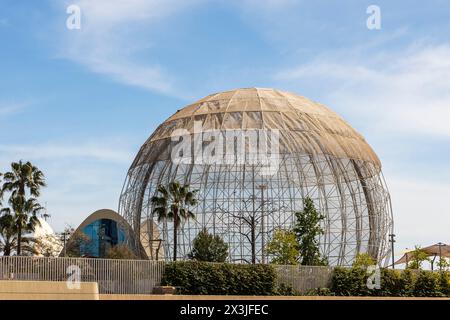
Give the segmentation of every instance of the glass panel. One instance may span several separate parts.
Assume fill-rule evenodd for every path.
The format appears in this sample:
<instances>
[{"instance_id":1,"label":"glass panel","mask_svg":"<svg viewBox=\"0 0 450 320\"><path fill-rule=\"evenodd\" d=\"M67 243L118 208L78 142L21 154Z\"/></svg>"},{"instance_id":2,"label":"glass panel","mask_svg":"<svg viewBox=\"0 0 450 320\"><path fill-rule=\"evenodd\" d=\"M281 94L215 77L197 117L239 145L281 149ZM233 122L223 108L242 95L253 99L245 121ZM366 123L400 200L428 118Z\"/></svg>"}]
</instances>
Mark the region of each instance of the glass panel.
<instances>
[{"instance_id":1,"label":"glass panel","mask_svg":"<svg viewBox=\"0 0 450 320\"><path fill-rule=\"evenodd\" d=\"M101 219L95 221L87 226L83 229L83 233L88 237L89 237L89 241L81 244L80 248L82 256L95 257L105 257L109 249L113 246L125 243L126 234L124 230L118 225L116 221L108 219Z\"/></svg>"}]
</instances>

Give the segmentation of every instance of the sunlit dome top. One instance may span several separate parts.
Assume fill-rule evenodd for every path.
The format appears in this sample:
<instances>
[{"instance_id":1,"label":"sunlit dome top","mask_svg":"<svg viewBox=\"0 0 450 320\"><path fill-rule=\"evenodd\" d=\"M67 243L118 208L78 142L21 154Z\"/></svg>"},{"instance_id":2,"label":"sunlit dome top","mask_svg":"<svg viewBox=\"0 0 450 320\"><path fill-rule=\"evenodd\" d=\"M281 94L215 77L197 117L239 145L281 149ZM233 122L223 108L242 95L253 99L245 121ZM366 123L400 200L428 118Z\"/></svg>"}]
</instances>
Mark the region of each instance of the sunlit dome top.
<instances>
[{"instance_id":1,"label":"sunlit dome top","mask_svg":"<svg viewBox=\"0 0 450 320\"><path fill-rule=\"evenodd\" d=\"M203 130L270 129L280 129L280 150L284 153L293 153L308 154L316 156L329 155L339 158L361 160L371 163L377 172L382 168L377 156L362 136L337 114L325 106L293 93L273 89L261 88L244 88L212 94L179 110L158 127L142 148L155 147L162 144L173 136L176 129L186 129L192 133L195 121L201 121Z\"/></svg>"},{"instance_id":2,"label":"sunlit dome top","mask_svg":"<svg viewBox=\"0 0 450 320\"><path fill-rule=\"evenodd\" d=\"M42 237L54 235L54 232L52 228L46 220L42 218L38 218L39 220L39 224L36 225L33 234L33 236L37 238Z\"/></svg>"}]
</instances>

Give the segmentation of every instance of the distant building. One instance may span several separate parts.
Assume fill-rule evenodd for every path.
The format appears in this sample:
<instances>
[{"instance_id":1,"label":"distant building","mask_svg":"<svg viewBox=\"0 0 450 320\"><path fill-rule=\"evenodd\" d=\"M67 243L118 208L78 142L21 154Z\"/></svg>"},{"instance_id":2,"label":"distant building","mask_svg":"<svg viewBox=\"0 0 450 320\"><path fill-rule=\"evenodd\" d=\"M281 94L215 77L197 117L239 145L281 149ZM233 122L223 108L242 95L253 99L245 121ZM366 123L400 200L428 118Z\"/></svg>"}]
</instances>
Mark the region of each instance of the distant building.
<instances>
[{"instance_id":1,"label":"distant building","mask_svg":"<svg viewBox=\"0 0 450 320\"><path fill-rule=\"evenodd\" d=\"M103 209L95 212L88 216L73 233L67 242L66 247L62 250L61 255L99 258L106 257L110 248L117 245L128 245L127 239L130 239L131 228L127 222L117 213L108 209ZM137 252L137 256L142 255ZM131 249L136 246L130 246Z\"/></svg>"},{"instance_id":2,"label":"distant building","mask_svg":"<svg viewBox=\"0 0 450 320\"><path fill-rule=\"evenodd\" d=\"M63 247L63 244L58 235L54 233L52 227L43 218L39 218L39 224L35 225L35 230L28 236L36 241L33 244L35 251L38 252L37 256L55 257L59 255Z\"/></svg>"}]
</instances>

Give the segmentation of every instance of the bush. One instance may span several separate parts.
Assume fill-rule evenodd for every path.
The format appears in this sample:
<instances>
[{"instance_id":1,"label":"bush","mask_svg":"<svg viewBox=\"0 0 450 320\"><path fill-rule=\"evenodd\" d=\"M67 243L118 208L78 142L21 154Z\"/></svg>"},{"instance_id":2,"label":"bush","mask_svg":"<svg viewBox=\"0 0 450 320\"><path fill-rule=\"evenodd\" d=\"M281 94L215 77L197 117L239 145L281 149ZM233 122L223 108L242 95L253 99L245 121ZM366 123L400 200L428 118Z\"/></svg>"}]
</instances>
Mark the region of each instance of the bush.
<instances>
[{"instance_id":1,"label":"bush","mask_svg":"<svg viewBox=\"0 0 450 320\"><path fill-rule=\"evenodd\" d=\"M177 293L182 294L209 295L275 295L277 292L275 283L276 275L274 268L269 265L245 265L221 263L220 264L194 261L169 262L166 266L162 281L162 285L168 285L177 287Z\"/></svg>"},{"instance_id":2,"label":"bush","mask_svg":"<svg viewBox=\"0 0 450 320\"><path fill-rule=\"evenodd\" d=\"M168 262L161 284L174 286L178 288L177 293L182 294L217 295L301 295L291 287L285 284L275 285L276 273L272 265L254 265L222 264L192 261ZM394 297L405 296L433 297L450 296L449 272L434 273L430 271L415 272L410 270L403 270L381 269L381 288L372 290L367 287L368 276L366 269L358 267L349 268L335 267L333 274L330 288L321 288L309 291L307 295L361 296L390 296Z\"/></svg>"},{"instance_id":3,"label":"bush","mask_svg":"<svg viewBox=\"0 0 450 320\"><path fill-rule=\"evenodd\" d=\"M330 290L330 288L317 288L315 289L314 289L307 291L305 295L308 296L335 296L335 293Z\"/></svg>"},{"instance_id":4,"label":"bush","mask_svg":"<svg viewBox=\"0 0 450 320\"><path fill-rule=\"evenodd\" d=\"M387 296L385 297L392 296L397 297L406 295L404 290L405 284L401 276L401 272L396 270L388 269L381 269L381 277L380 288L377 293L377 295L382 296Z\"/></svg>"},{"instance_id":5,"label":"bush","mask_svg":"<svg viewBox=\"0 0 450 320\"><path fill-rule=\"evenodd\" d=\"M335 295L342 296L367 296L371 295L372 291L368 289L367 284L367 279L366 270L362 268L356 267L352 268L348 268L336 267L334 270L332 280L331 290Z\"/></svg>"},{"instance_id":6,"label":"bush","mask_svg":"<svg viewBox=\"0 0 450 320\"><path fill-rule=\"evenodd\" d=\"M442 294L439 290L439 286L438 275L432 272L426 271L420 271L420 272L415 282L414 286L413 295L419 297L435 297L442 296Z\"/></svg>"},{"instance_id":7,"label":"bush","mask_svg":"<svg viewBox=\"0 0 450 320\"><path fill-rule=\"evenodd\" d=\"M293 288L293 287L284 283L282 283L277 286L275 294L281 296L297 296L302 294L298 292Z\"/></svg>"},{"instance_id":8,"label":"bush","mask_svg":"<svg viewBox=\"0 0 450 320\"><path fill-rule=\"evenodd\" d=\"M450 280L449 273L446 271L441 271L443 272L439 272L439 288L441 293L445 296L446 296L450 297Z\"/></svg>"},{"instance_id":9,"label":"bush","mask_svg":"<svg viewBox=\"0 0 450 320\"><path fill-rule=\"evenodd\" d=\"M381 278L380 289L369 290L367 286L367 275L365 269L355 267L351 268L341 268L337 267L334 271L330 290L330 294L341 296L390 296L394 297L405 296L432 297L450 296L450 282L448 272L435 273L428 271L421 271L417 274L410 270L406 270L402 271L389 269L381 269Z\"/></svg>"},{"instance_id":10,"label":"bush","mask_svg":"<svg viewBox=\"0 0 450 320\"><path fill-rule=\"evenodd\" d=\"M405 269L407 270L402 271L400 277L400 285L401 289L400 292L400 296L404 296L406 297L413 296L415 277L414 272L409 269Z\"/></svg>"}]
</instances>

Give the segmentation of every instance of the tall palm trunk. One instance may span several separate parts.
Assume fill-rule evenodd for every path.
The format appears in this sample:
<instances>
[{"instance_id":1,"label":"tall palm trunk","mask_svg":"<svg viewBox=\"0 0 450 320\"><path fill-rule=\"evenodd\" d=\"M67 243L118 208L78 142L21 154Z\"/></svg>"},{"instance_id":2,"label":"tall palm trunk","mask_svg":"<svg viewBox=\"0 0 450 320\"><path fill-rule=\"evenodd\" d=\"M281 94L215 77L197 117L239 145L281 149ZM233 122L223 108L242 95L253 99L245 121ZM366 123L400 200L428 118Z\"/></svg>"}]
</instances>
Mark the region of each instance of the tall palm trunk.
<instances>
[{"instance_id":1,"label":"tall palm trunk","mask_svg":"<svg viewBox=\"0 0 450 320\"><path fill-rule=\"evenodd\" d=\"M177 215L174 215L174 230L173 228L174 235L173 233L174 241L173 259L173 261L175 261L177 260L177 233L178 225L177 221L178 219Z\"/></svg>"},{"instance_id":2,"label":"tall palm trunk","mask_svg":"<svg viewBox=\"0 0 450 320\"><path fill-rule=\"evenodd\" d=\"M7 243L3 249L3 256L10 256L11 252L11 246L8 242L8 245Z\"/></svg>"},{"instance_id":3,"label":"tall palm trunk","mask_svg":"<svg viewBox=\"0 0 450 320\"><path fill-rule=\"evenodd\" d=\"M17 245L17 255L19 256L21 255L21 251L22 233L22 227L23 226L19 225L17 231L18 232L17 237L18 242ZM19 190L19 195L24 198L25 198L25 185L24 183L20 185Z\"/></svg>"},{"instance_id":4,"label":"tall palm trunk","mask_svg":"<svg viewBox=\"0 0 450 320\"><path fill-rule=\"evenodd\" d=\"M19 224L17 231L18 229L17 238L17 242L18 240L17 247L17 255L20 256L21 254L21 250L22 234L22 228Z\"/></svg>"}]
</instances>

